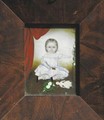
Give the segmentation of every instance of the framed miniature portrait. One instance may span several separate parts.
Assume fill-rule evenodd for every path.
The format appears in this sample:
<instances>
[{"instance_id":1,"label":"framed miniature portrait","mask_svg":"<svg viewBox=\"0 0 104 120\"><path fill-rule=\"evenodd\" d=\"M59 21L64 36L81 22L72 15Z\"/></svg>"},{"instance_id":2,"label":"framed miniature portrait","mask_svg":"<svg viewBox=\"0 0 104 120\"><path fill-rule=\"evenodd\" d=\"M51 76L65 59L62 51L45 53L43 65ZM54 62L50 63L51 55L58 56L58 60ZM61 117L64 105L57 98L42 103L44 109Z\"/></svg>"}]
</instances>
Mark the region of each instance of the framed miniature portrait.
<instances>
[{"instance_id":1,"label":"framed miniature portrait","mask_svg":"<svg viewBox=\"0 0 104 120\"><path fill-rule=\"evenodd\" d=\"M25 53L25 76L29 75L28 79L26 76L25 88L25 92L27 96L32 95L74 95L79 94L79 84L78 71L79 67L78 66L79 58L78 54L79 50L78 46L79 42L79 27L77 24L73 25L65 24L67 25L57 25L59 24L53 25L49 25L41 24L43 25L31 24L26 24L25 27L24 39L25 49L24 47Z\"/></svg>"},{"instance_id":2,"label":"framed miniature portrait","mask_svg":"<svg viewBox=\"0 0 104 120\"><path fill-rule=\"evenodd\" d=\"M104 0L89 0L89 2L86 0L81 1L79 0L72 0L71 2L68 0L13 0L1 0L0 3L0 70L0 119L3 120L21 120L78 120L102 120L104 116L104 50ZM80 75L80 88L79 85L79 73ZM79 50L79 43L80 45L80 53ZM80 35L80 41L78 40ZM81 93L79 93L79 87Z\"/></svg>"}]
</instances>

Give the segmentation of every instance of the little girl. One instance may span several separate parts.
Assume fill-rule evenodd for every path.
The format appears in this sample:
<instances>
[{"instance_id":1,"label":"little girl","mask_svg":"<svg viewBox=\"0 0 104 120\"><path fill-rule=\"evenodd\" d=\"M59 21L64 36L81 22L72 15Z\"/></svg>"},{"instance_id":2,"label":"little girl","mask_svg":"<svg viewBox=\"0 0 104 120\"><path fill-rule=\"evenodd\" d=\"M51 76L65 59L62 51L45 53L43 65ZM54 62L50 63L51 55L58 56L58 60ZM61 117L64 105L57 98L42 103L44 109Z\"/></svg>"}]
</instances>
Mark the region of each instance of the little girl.
<instances>
[{"instance_id":1,"label":"little girl","mask_svg":"<svg viewBox=\"0 0 104 120\"><path fill-rule=\"evenodd\" d=\"M45 49L47 53L44 55L41 61L41 64L37 67L35 71L34 71L36 76L38 76L38 79L42 79L44 80L53 78L51 79L56 80L61 80L67 77L68 77L69 71L67 69L60 66L59 67L58 61L59 63L59 59L60 59L64 56L57 53L58 49L58 42L54 39L48 39L45 44Z\"/></svg>"}]
</instances>

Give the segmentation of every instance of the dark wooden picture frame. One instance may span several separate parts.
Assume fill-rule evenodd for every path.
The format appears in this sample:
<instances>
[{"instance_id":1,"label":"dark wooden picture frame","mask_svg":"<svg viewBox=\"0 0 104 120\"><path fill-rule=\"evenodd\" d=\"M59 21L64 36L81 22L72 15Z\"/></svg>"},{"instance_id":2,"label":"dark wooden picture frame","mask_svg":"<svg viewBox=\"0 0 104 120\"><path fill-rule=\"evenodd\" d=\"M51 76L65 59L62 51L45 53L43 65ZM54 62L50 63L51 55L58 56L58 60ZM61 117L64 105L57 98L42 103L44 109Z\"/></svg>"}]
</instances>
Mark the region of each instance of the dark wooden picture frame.
<instances>
[{"instance_id":1,"label":"dark wooden picture frame","mask_svg":"<svg viewBox=\"0 0 104 120\"><path fill-rule=\"evenodd\" d=\"M57 0L54 2L48 2L43 0L39 1L30 0L32 1L26 0L1 0L0 3L0 120L14 120L14 118L17 120L25 119L26 120L44 120L48 119L53 120L59 119L64 120L74 120L78 119L83 120L101 120L101 118L104 118L104 93L103 95L104 87L103 81L104 77L104 37L103 33L104 25L103 23L104 19L104 0L94 0L96 1L86 0L83 1L79 0L66 0L68 1L61 0ZM80 71L77 73L80 73L80 96L42 96L44 97L38 96L25 96L24 91L24 84L28 76L29 72L24 70L26 70L24 65L25 63L24 46L25 48L24 33L25 23L44 24L80 24L80 61L79 66L80 64ZM27 72L27 74L23 74Z\"/></svg>"}]
</instances>

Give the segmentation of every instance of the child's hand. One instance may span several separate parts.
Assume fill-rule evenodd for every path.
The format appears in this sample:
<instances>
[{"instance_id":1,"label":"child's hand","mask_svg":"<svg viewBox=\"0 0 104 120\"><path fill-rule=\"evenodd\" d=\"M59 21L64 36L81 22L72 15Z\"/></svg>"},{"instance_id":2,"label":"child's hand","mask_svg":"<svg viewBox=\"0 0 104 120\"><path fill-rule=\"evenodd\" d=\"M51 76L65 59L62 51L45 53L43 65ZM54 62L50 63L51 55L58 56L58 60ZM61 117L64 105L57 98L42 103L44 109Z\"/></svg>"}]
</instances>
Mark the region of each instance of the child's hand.
<instances>
[{"instance_id":1,"label":"child's hand","mask_svg":"<svg viewBox=\"0 0 104 120\"><path fill-rule=\"evenodd\" d=\"M54 67L52 67L52 70L56 70L56 68Z\"/></svg>"}]
</instances>

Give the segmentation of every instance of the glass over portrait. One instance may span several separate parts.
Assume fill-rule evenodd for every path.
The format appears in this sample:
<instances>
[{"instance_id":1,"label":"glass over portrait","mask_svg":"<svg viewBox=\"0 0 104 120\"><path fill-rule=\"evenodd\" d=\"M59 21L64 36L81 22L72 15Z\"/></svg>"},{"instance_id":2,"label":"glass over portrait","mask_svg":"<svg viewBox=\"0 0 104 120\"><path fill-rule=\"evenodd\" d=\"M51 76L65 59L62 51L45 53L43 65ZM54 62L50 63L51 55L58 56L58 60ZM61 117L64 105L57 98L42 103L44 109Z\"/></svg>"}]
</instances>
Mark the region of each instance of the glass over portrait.
<instances>
[{"instance_id":1,"label":"glass over portrait","mask_svg":"<svg viewBox=\"0 0 104 120\"><path fill-rule=\"evenodd\" d=\"M77 36L76 32L77 32L76 27L72 27L68 26L70 27L39 27L25 28L30 30L29 31L32 41L33 50L32 63L28 78L27 77L25 89L26 95L72 95L77 94L76 91L77 84L76 79L77 74L76 73L77 66L76 63L76 50ZM29 38L30 38L30 37L26 36Z\"/></svg>"}]
</instances>

